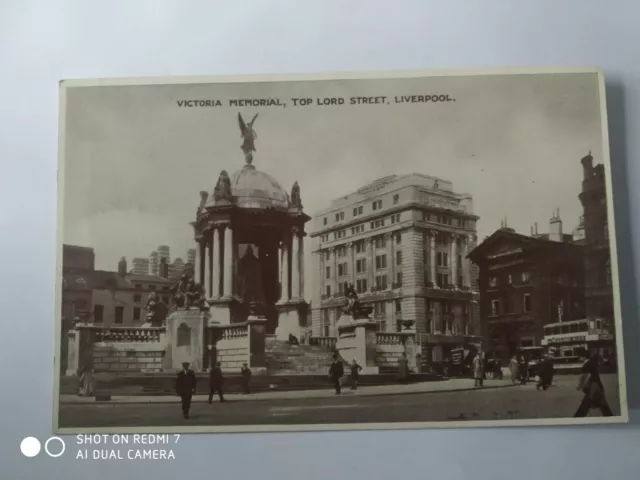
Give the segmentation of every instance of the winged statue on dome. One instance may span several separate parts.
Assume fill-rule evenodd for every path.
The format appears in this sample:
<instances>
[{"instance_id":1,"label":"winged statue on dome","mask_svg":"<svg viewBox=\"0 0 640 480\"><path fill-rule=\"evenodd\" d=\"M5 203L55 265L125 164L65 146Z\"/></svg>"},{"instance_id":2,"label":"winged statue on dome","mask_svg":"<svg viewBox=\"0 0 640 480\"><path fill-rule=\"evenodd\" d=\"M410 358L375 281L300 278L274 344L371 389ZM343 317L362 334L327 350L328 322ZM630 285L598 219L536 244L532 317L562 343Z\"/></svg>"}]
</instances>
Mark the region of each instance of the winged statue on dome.
<instances>
[{"instance_id":1,"label":"winged statue on dome","mask_svg":"<svg viewBox=\"0 0 640 480\"><path fill-rule=\"evenodd\" d=\"M240 112L238 114L238 118L241 135L243 141L241 148L245 156L247 164L251 164L253 160L253 154L256 150L255 145L255 140L258 138L253 126L258 114L256 114L250 122L246 124Z\"/></svg>"}]
</instances>

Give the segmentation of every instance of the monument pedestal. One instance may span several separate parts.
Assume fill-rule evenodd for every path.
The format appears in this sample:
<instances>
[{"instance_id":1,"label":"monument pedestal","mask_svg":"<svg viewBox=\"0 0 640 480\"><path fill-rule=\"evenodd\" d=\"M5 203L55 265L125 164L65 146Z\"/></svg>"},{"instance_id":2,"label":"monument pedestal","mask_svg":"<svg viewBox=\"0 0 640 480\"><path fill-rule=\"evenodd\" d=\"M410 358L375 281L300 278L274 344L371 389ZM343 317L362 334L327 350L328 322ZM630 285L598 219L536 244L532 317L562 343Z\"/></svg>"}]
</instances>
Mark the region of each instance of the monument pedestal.
<instances>
[{"instance_id":1,"label":"monument pedestal","mask_svg":"<svg viewBox=\"0 0 640 480\"><path fill-rule=\"evenodd\" d=\"M183 362L189 362L191 370L200 371L204 369L205 339L205 327L209 322L209 312L204 312L199 309L194 308L174 311L166 320L167 345L163 365L164 370L177 370L181 368Z\"/></svg>"},{"instance_id":2,"label":"monument pedestal","mask_svg":"<svg viewBox=\"0 0 640 480\"><path fill-rule=\"evenodd\" d=\"M376 363L376 334L377 324L368 318L354 319L350 316L344 315L338 320L338 328L339 334L336 346L340 354L345 361L350 363L355 359L362 368L361 374L379 374L379 369Z\"/></svg>"},{"instance_id":3,"label":"monument pedestal","mask_svg":"<svg viewBox=\"0 0 640 480\"><path fill-rule=\"evenodd\" d=\"M302 334L302 330L301 326L303 322L301 317L304 309L304 302L288 302L276 304L278 311L278 326L275 332L277 340L286 341L289 339L289 334L294 335L299 340Z\"/></svg>"},{"instance_id":4,"label":"monument pedestal","mask_svg":"<svg viewBox=\"0 0 640 480\"><path fill-rule=\"evenodd\" d=\"M230 325L232 322L233 314L232 316L234 298L225 298L223 299L208 299L210 320L209 324L210 326L225 325Z\"/></svg>"}]
</instances>

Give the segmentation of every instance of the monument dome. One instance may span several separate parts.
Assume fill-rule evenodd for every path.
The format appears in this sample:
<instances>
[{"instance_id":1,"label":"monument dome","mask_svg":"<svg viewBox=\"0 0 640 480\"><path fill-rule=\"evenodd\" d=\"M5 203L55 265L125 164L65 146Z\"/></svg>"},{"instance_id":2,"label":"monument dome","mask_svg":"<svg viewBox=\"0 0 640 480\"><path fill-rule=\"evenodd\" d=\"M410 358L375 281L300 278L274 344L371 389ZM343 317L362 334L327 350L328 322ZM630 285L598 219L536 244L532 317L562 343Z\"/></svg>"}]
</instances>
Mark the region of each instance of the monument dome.
<instances>
[{"instance_id":1,"label":"monument dome","mask_svg":"<svg viewBox=\"0 0 640 480\"><path fill-rule=\"evenodd\" d=\"M266 209L274 208L280 210L287 211L290 205L289 195L281 185L271 176L263 172L258 170L252 164L247 164L242 168L231 175L230 180L231 193L233 198L233 203L237 206L243 208Z\"/></svg>"}]
</instances>

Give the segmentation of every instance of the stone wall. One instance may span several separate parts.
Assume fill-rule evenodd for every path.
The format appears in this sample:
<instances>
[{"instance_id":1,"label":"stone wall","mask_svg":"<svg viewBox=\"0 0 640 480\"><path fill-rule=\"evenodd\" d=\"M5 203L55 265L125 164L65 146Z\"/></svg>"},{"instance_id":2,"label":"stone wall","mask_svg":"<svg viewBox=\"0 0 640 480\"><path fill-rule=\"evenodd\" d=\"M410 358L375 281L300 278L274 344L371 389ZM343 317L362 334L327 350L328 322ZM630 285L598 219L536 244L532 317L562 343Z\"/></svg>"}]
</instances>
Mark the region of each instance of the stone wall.
<instances>
[{"instance_id":1,"label":"stone wall","mask_svg":"<svg viewBox=\"0 0 640 480\"><path fill-rule=\"evenodd\" d=\"M405 353L405 346L400 335L391 333L381 333L377 333L376 356L376 364L380 367L390 367L397 368L399 360L403 353Z\"/></svg>"},{"instance_id":2,"label":"stone wall","mask_svg":"<svg viewBox=\"0 0 640 480\"><path fill-rule=\"evenodd\" d=\"M216 359L220 362L223 372L236 372L240 370L245 362L249 363L250 358L249 343L249 331L247 323L246 324L232 325L221 327L220 339L216 346L217 354Z\"/></svg>"},{"instance_id":3,"label":"stone wall","mask_svg":"<svg viewBox=\"0 0 640 480\"><path fill-rule=\"evenodd\" d=\"M106 344L94 344L93 355L93 361L95 373L102 372L124 373L131 372L158 372L162 370L162 365L165 354L165 347L160 344L138 344L134 343Z\"/></svg>"}]
</instances>

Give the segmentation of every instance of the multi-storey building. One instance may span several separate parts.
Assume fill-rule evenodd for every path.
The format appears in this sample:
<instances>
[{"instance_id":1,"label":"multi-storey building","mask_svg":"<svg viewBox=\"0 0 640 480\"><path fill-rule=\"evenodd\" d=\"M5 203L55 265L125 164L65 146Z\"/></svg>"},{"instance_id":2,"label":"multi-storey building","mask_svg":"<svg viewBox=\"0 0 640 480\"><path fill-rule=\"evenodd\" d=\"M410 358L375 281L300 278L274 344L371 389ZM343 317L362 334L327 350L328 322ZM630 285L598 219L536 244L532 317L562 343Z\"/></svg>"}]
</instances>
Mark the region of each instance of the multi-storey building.
<instances>
[{"instance_id":1,"label":"multi-storey building","mask_svg":"<svg viewBox=\"0 0 640 480\"><path fill-rule=\"evenodd\" d=\"M157 251L152 251L149 257L149 269L148 274L153 275L159 275L159 256Z\"/></svg>"},{"instance_id":2,"label":"multi-storey building","mask_svg":"<svg viewBox=\"0 0 640 480\"><path fill-rule=\"evenodd\" d=\"M195 265L196 261L196 249L192 248L187 250L187 264L190 264L191 266Z\"/></svg>"},{"instance_id":3,"label":"multi-storey building","mask_svg":"<svg viewBox=\"0 0 640 480\"><path fill-rule=\"evenodd\" d=\"M397 331L401 325L414 325L423 345L431 345L429 360L440 361L443 355L442 345L454 346L464 343L464 335L474 334L474 296L477 274L466 256L475 245L477 216L473 215L473 204L471 195L454 193L452 182L415 173L410 175L384 177L344 197L334 200L331 205L313 218L313 234L314 294L312 304L312 327L314 336L337 336L336 323L345 304L344 292L348 284L354 284L361 302L374 306L374 317L382 331Z\"/></svg>"},{"instance_id":4,"label":"multi-storey building","mask_svg":"<svg viewBox=\"0 0 640 480\"><path fill-rule=\"evenodd\" d=\"M479 267L480 313L484 348L505 361L521 347L540 346L544 335L544 326L552 323L579 319L584 317L583 246L573 241L573 236L563 233L559 212L555 212L549 221L549 234L539 234L536 225L531 236L518 234L504 223L501 228L487 238L468 255Z\"/></svg>"},{"instance_id":5,"label":"multi-storey building","mask_svg":"<svg viewBox=\"0 0 640 480\"><path fill-rule=\"evenodd\" d=\"M150 260L147 258L142 258L138 257L132 259L132 273L138 275L150 275Z\"/></svg>"},{"instance_id":6,"label":"multi-storey building","mask_svg":"<svg viewBox=\"0 0 640 480\"><path fill-rule=\"evenodd\" d=\"M585 284L586 315L591 318L604 318L612 329L614 324L613 291L611 273L611 256L609 244L609 228L608 224L605 173L603 164L593 165L593 156L589 154L581 160L583 168L582 192L578 195L584 210L584 237L585 251L584 262Z\"/></svg>"},{"instance_id":7,"label":"multi-storey building","mask_svg":"<svg viewBox=\"0 0 640 480\"><path fill-rule=\"evenodd\" d=\"M163 258L165 259L167 264L171 263L170 262L170 247L166 245L159 245L156 250L158 255L158 259Z\"/></svg>"}]
</instances>

